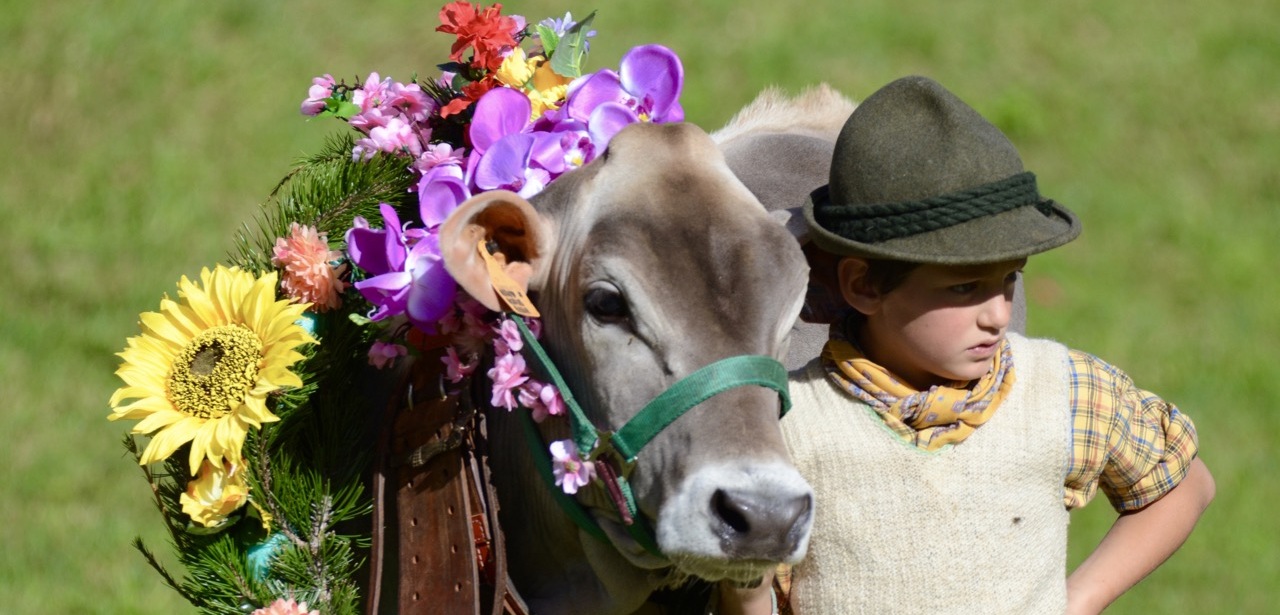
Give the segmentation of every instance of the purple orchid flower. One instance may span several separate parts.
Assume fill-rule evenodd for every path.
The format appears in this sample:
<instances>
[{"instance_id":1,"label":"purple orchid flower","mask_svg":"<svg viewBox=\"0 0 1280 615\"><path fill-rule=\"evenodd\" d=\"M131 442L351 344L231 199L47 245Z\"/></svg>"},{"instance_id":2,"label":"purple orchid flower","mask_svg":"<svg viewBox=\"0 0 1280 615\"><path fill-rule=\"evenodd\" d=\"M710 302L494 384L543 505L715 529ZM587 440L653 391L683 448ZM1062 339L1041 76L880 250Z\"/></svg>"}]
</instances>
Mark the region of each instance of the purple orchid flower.
<instances>
[{"instance_id":1,"label":"purple orchid flower","mask_svg":"<svg viewBox=\"0 0 1280 615\"><path fill-rule=\"evenodd\" d=\"M377 321L403 314L416 326L428 332L434 332L436 322L450 310L457 292L456 283L443 266L437 236L422 229L403 229L396 213L390 205L383 203L380 208L384 221L384 229L372 229L363 218L357 218L347 234L348 254L353 262L371 276L353 285L374 307L369 319Z\"/></svg>"},{"instance_id":2,"label":"purple orchid flower","mask_svg":"<svg viewBox=\"0 0 1280 615\"><path fill-rule=\"evenodd\" d=\"M511 190L527 198L539 192L554 179L572 167L566 164L566 155L561 145L562 135L554 132L532 131L529 120L532 107L527 97L518 91L508 88L498 88L486 93L477 103L470 130L473 153L470 159L465 179L479 191L499 189Z\"/></svg>"},{"instance_id":3,"label":"purple orchid flower","mask_svg":"<svg viewBox=\"0 0 1280 615\"><path fill-rule=\"evenodd\" d=\"M460 164L452 161L435 165L420 178L416 189L419 200L419 216L428 232L434 232L461 203L472 196L472 192L467 187Z\"/></svg>"},{"instance_id":4,"label":"purple orchid flower","mask_svg":"<svg viewBox=\"0 0 1280 615\"><path fill-rule=\"evenodd\" d=\"M601 149L625 125L642 121L659 122L678 122L684 119L683 110L678 101L683 81L683 68L678 56L671 50L660 45L644 45L632 49L621 60L619 72L600 70L572 86L568 94L565 109L569 118L586 124L596 147Z\"/></svg>"},{"instance_id":5,"label":"purple orchid flower","mask_svg":"<svg viewBox=\"0 0 1280 615\"><path fill-rule=\"evenodd\" d=\"M468 131L474 154L482 155L497 142L507 136L527 132L532 111L531 103L525 94L518 90L506 87L493 89L483 95L476 104L472 121Z\"/></svg>"},{"instance_id":6,"label":"purple orchid flower","mask_svg":"<svg viewBox=\"0 0 1280 615\"><path fill-rule=\"evenodd\" d=\"M480 160L475 170L473 181L480 190L504 189L518 193L522 197L528 198L538 193L565 170L565 155L559 147L560 136L553 133L509 135L496 143Z\"/></svg>"}]
</instances>

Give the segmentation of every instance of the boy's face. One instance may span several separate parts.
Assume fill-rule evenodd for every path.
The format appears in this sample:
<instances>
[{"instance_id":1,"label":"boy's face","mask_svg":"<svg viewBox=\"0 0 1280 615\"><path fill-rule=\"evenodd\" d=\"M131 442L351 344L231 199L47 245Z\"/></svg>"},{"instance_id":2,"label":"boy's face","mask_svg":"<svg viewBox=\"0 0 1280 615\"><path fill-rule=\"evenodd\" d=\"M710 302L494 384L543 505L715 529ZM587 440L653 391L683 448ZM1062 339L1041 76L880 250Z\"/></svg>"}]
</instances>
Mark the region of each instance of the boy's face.
<instances>
[{"instance_id":1,"label":"boy's face","mask_svg":"<svg viewBox=\"0 0 1280 615\"><path fill-rule=\"evenodd\" d=\"M920 390L932 385L955 381L971 381L986 374L1010 324L1015 283L1024 263L1024 259L993 264L964 266L922 265L913 270L899 286L886 293L858 286L855 273L860 268L841 266L841 281L847 301L868 317L860 333L860 341L869 358Z\"/></svg>"}]
</instances>

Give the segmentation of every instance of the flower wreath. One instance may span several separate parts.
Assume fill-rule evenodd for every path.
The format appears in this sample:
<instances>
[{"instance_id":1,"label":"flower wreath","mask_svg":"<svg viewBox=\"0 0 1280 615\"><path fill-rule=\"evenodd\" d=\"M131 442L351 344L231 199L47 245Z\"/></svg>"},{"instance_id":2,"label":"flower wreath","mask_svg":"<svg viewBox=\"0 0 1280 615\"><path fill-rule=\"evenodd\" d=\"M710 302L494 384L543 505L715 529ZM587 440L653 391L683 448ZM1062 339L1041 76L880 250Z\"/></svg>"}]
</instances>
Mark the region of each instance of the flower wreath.
<instances>
[{"instance_id":1,"label":"flower wreath","mask_svg":"<svg viewBox=\"0 0 1280 615\"><path fill-rule=\"evenodd\" d=\"M485 7L458 0L441 8L439 31L457 37L438 79L400 83L374 73L349 85L328 75L314 79L300 110L306 115L338 117L354 129L331 139L320 153L303 159L277 186L264 206L256 231L242 230L230 264L202 270L198 280L180 279L176 299L162 298L159 311L140 314L141 334L128 339L117 374L125 383L110 397L111 419L138 420L124 440L146 476L187 576L174 578L140 540L134 544L170 586L203 611L264 613L358 613L360 553L371 537L348 529L372 509L360 481L369 464L367 442L352 436L367 431L368 417L349 409L361 407L360 368L386 368L412 352L414 336L443 335L453 340L443 356L447 381L456 385L476 371L488 346L494 351L491 406L527 410L537 422L566 414L557 388L528 375L516 324L488 310L458 288L441 261L437 232L449 213L474 194L502 188L530 198L559 176L591 161L620 129L629 123L681 121L682 64L671 50L653 44L634 48L622 58L619 69L582 74L594 15L576 23L571 14L530 25L523 17L502 15L500 3ZM571 495L592 479L594 468L567 439L549 444L556 484Z\"/></svg>"}]
</instances>

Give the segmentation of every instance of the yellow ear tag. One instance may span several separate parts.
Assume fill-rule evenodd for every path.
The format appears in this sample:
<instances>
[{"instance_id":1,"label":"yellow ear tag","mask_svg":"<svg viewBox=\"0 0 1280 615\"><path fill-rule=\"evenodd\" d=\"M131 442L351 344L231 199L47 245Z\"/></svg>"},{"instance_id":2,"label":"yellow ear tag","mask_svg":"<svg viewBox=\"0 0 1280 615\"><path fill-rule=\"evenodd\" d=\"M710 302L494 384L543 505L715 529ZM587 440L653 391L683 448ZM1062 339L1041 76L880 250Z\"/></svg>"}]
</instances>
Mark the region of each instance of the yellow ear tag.
<instances>
[{"instance_id":1,"label":"yellow ear tag","mask_svg":"<svg viewBox=\"0 0 1280 615\"><path fill-rule=\"evenodd\" d=\"M478 250L486 264L492 286L503 302L515 313L528 318L537 318L541 316L527 296L523 288L512 279L506 272L503 267L488 250L485 239L481 239L478 243Z\"/></svg>"}]
</instances>

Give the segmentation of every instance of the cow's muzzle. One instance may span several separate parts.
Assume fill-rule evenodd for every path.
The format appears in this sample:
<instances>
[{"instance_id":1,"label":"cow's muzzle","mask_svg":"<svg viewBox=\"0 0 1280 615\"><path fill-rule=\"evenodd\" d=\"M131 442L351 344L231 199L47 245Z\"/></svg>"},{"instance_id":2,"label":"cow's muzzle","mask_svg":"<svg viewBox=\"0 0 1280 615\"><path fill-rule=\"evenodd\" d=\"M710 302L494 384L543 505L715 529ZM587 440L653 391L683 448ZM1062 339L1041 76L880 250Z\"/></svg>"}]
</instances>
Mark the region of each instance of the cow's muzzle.
<instances>
[{"instance_id":1,"label":"cow's muzzle","mask_svg":"<svg viewBox=\"0 0 1280 615\"><path fill-rule=\"evenodd\" d=\"M711 495L710 504L711 531L719 537L721 550L730 558L781 561L790 559L809 530L813 507L811 493L803 493L780 497L754 490L718 489Z\"/></svg>"}]
</instances>

